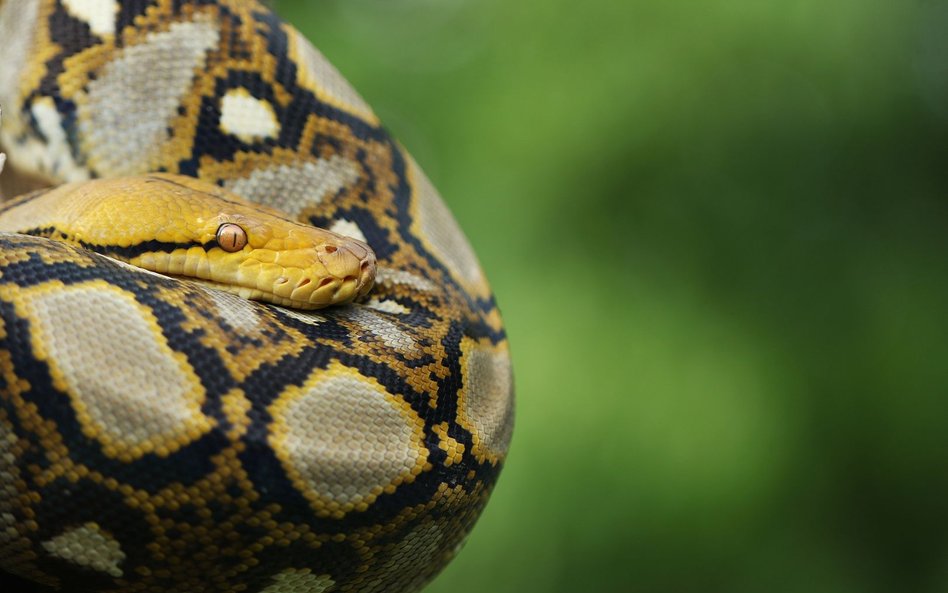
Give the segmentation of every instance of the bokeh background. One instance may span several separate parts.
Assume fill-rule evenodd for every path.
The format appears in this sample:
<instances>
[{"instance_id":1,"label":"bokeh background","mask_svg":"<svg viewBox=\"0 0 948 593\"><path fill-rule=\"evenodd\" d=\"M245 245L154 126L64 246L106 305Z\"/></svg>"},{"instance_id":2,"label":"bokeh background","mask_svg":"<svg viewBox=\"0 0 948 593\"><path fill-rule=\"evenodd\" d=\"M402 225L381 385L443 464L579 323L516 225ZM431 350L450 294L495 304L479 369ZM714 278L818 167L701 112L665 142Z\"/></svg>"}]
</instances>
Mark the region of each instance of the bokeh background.
<instances>
[{"instance_id":1,"label":"bokeh background","mask_svg":"<svg viewBox=\"0 0 948 593\"><path fill-rule=\"evenodd\" d=\"M431 592L945 592L948 583L948 2L906 0L662 0L276 0L276 9L305 32L355 85L432 177L469 236L492 282L506 318L515 363L518 417L511 456L492 499L462 554L427 590Z\"/></svg>"}]
</instances>

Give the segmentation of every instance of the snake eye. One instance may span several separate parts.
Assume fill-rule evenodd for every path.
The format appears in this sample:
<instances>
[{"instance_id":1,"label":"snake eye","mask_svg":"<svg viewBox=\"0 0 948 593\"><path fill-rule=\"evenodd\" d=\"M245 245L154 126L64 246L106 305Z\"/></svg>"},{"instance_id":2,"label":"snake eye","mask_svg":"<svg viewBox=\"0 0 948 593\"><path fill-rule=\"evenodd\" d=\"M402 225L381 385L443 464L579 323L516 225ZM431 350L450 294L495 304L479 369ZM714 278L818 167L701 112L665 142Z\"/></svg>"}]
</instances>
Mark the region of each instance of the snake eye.
<instances>
[{"instance_id":1,"label":"snake eye","mask_svg":"<svg viewBox=\"0 0 948 593\"><path fill-rule=\"evenodd\" d=\"M224 250L228 252L233 252L240 251L247 243L247 233L239 226L232 223L224 223L217 229L216 237L218 245Z\"/></svg>"}]
</instances>

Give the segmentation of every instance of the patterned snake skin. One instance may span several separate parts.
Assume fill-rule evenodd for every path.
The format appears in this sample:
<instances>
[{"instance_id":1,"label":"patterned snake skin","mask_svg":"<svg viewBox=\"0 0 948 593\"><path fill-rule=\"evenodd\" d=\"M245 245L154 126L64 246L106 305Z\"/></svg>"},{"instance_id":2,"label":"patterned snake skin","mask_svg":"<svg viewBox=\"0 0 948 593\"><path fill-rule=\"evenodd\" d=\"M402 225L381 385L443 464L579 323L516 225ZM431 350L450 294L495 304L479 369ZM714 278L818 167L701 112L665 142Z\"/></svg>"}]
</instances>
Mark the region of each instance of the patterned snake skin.
<instances>
[{"instance_id":1,"label":"patterned snake skin","mask_svg":"<svg viewBox=\"0 0 948 593\"><path fill-rule=\"evenodd\" d=\"M0 0L0 138L12 173L49 184L160 171L198 177L306 222L368 242L378 256L377 286L356 305L305 312L250 301L200 285L166 278L63 243L15 234L0 234L0 584L4 591L223 593L401 592L419 590L456 554L488 499L506 455L512 430L512 382L506 337L493 297L465 237L420 168L381 126L373 112L318 51L259 2L241 0Z\"/></svg>"}]
</instances>

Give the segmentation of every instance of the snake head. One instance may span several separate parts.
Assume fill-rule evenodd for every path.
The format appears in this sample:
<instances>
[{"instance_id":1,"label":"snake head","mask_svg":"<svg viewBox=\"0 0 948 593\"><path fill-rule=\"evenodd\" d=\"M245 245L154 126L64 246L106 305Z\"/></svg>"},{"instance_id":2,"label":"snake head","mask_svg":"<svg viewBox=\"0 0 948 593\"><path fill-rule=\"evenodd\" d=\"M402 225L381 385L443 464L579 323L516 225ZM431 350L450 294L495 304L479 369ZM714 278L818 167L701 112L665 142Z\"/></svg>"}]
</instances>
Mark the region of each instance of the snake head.
<instances>
[{"instance_id":1,"label":"snake head","mask_svg":"<svg viewBox=\"0 0 948 593\"><path fill-rule=\"evenodd\" d=\"M214 238L204 243L204 255L207 259L207 268L193 267L198 278L243 296L301 309L312 309L347 303L367 294L373 286L377 267L374 252L364 242L322 229L300 224L266 212L253 205L250 213L232 208L223 209L216 218L209 219L200 234L202 238L212 234Z\"/></svg>"},{"instance_id":2,"label":"snake head","mask_svg":"<svg viewBox=\"0 0 948 593\"><path fill-rule=\"evenodd\" d=\"M148 194L155 194L158 201L174 201L162 206L161 210L181 213L176 228L170 234L175 243L184 243L188 249L173 249L171 257L141 257L131 263L162 273L197 280L247 298L300 309L313 309L348 303L367 294L373 286L377 267L375 253L364 242L323 229L290 220L276 210L246 201L223 189L191 178L161 174L147 176ZM157 229L156 236L169 235Z\"/></svg>"},{"instance_id":3,"label":"snake head","mask_svg":"<svg viewBox=\"0 0 948 593\"><path fill-rule=\"evenodd\" d=\"M370 247L361 241L288 219L278 211L245 200L216 185L179 175L153 174L148 176L97 180L73 183L25 196L0 208L0 230L45 236L73 244L160 274L202 282L244 297L299 309L312 309L348 303L370 292L376 273L376 258Z\"/></svg>"},{"instance_id":4,"label":"snake head","mask_svg":"<svg viewBox=\"0 0 948 593\"><path fill-rule=\"evenodd\" d=\"M164 274L196 280L247 298L299 309L314 309L349 303L371 291L376 273L376 257L370 247L362 241L288 219L278 211L243 199L217 186L188 177L163 174L153 174L143 178L134 199L139 209L150 199L163 215L155 214L156 228L143 232L143 236L155 235L158 245L173 243L180 247L162 250L152 255L144 253L129 263Z\"/></svg>"}]
</instances>

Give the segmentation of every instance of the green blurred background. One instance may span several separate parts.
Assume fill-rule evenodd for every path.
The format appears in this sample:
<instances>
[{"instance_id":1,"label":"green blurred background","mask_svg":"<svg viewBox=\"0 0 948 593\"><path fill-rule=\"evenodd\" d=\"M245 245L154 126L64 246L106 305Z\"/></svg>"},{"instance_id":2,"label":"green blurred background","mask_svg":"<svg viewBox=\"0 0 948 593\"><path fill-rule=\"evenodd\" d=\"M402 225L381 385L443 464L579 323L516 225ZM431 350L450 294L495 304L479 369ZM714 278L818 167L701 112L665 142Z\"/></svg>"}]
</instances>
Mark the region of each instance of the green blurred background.
<instances>
[{"instance_id":1,"label":"green blurred background","mask_svg":"<svg viewBox=\"0 0 948 593\"><path fill-rule=\"evenodd\" d=\"M479 253L505 314L515 362L518 408L512 454L492 500L463 552L427 590L431 592L948 592L948 67L948 2L900 0L511 1L493 0L279 0L275 3L350 79L436 182Z\"/></svg>"}]
</instances>

